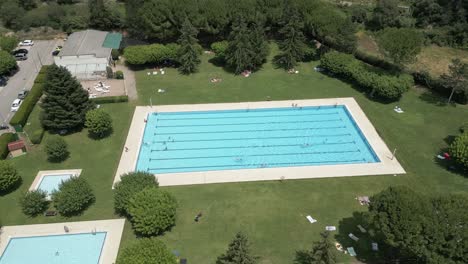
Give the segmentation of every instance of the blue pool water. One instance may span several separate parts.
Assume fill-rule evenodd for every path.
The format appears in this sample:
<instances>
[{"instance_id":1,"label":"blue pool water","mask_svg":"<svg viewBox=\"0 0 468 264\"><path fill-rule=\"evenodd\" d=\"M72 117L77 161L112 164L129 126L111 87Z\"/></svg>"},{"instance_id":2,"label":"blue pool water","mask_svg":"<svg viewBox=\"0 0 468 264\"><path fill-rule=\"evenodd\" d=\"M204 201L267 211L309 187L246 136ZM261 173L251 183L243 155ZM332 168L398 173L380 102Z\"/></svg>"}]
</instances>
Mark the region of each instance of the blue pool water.
<instances>
[{"instance_id":1,"label":"blue pool water","mask_svg":"<svg viewBox=\"0 0 468 264\"><path fill-rule=\"evenodd\" d=\"M306 166L340 164L369 163L378 162L379 160L344 105L324 106L319 107L252 109L213 111L151 113L148 117L137 163L136 169L153 173L166 173L238 169Z\"/></svg>"},{"instance_id":2,"label":"blue pool water","mask_svg":"<svg viewBox=\"0 0 468 264\"><path fill-rule=\"evenodd\" d=\"M31 237L11 238L4 252L0 258L0 264L24 264L28 263L41 264L98 264L101 252L106 236L106 232L99 232L94 234L90 233L77 234L57 235Z\"/></svg>"},{"instance_id":3,"label":"blue pool water","mask_svg":"<svg viewBox=\"0 0 468 264\"><path fill-rule=\"evenodd\" d=\"M38 187L38 189L45 191L46 193L50 195L54 191L58 190L59 185L64 181L65 181L71 178L73 176L70 174L66 174L62 175L44 175Z\"/></svg>"}]
</instances>

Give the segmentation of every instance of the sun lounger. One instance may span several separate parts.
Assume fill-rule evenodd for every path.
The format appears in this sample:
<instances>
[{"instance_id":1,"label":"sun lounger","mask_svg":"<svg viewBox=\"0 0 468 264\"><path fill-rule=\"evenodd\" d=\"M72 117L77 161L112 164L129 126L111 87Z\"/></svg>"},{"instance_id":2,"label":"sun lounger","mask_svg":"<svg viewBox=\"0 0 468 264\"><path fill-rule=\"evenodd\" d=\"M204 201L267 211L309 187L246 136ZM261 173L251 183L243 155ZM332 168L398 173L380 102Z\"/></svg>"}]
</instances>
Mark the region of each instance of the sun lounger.
<instances>
[{"instance_id":1,"label":"sun lounger","mask_svg":"<svg viewBox=\"0 0 468 264\"><path fill-rule=\"evenodd\" d=\"M99 92L102 92L103 90L103 88L95 86L94 89Z\"/></svg>"},{"instance_id":2,"label":"sun lounger","mask_svg":"<svg viewBox=\"0 0 468 264\"><path fill-rule=\"evenodd\" d=\"M151 72L147 72L147 75L151 75Z\"/></svg>"},{"instance_id":3,"label":"sun lounger","mask_svg":"<svg viewBox=\"0 0 468 264\"><path fill-rule=\"evenodd\" d=\"M307 218L307 219L310 223L314 223L318 221L317 220L313 218L309 215L305 217Z\"/></svg>"},{"instance_id":4,"label":"sun lounger","mask_svg":"<svg viewBox=\"0 0 468 264\"><path fill-rule=\"evenodd\" d=\"M360 225L357 225L358 229L363 233L366 233L368 231Z\"/></svg>"},{"instance_id":5,"label":"sun lounger","mask_svg":"<svg viewBox=\"0 0 468 264\"><path fill-rule=\"evenodd\" d=\"M165 71L161 71L161 74L164 75L165 73Z\"/></svg>"},{"instance_id":6,"label":"sun lounger","mask_svg":"<svg viewBox=\"0 0 468 264\"><path fill-rule=\"evenodd\" d=\"M347 250L349 252L350 256L357 256L357 255L353 247L348 247Z\"/></svg>"},{"instance_id":7,"label":"sun lounger","mask_svg":"<svg viewBox=\"0 0 468 264\"><path fill-rule=\"evenodd\" d=\"M153 75L157 75L159 73L157 71L153 71Z\"/></svg>"},{"instance_id":8,"label":"sun lounger","mask_svg":"<svg viewBox=\"0 0 468 264\"><path fill-rule=\"evenodd\" d=\"M325 230L330 231L336 231L336 227L334 226L327 226L326 225Z\"/></svg>"},{"instance_id":9,"label":"sun lounger","mask_svg":"<svg viewBox=\"0 0 468 264\"><path fill-rule=\"evenodd\" d=\"M49 211L46 211L44 215L47 216L56 216L57 215L57 211L51 211L53 210Z\"/></svg>"},{"instance_id":10,"label":"sun lounger","mask_svg":"<svg viewBox=\"0 0 468 264\"><path fill-rule=\"evenodd\" d=\"M164 93L165 91L165 89L158 89L158 93Z\"/></svg>"},{"instance_id":11,"label":"sun lounger","mask_svg":"<svg viewBox=\"0 0 468 264\"><path fill-rule=\"evenodd\" d=\"M379 249L378 248L378 244L374 242L372 243L371 244L373 252L374 251L378 251Z\"/></svg>"},{"instance_id":12,"label":"sun lounger","mask_svg":"<svg viewBox=\"0 0 468 264\"><path fill-rule=\"evenodd\" d=\"M360 239L353 234L351 233L350 232L348 236L349 236L352 240L357 241Z\"/></svg>"},{"instance_id":13,"label":"sun lounger","mask_svg":"<svg viewBox=\"0 0 468 264\"><path fill-rule=\"evenodd\" d=\"M445 160L446 158L445 157L439 154L436 156L438 159Z\"/></svg>"}]
</instances>

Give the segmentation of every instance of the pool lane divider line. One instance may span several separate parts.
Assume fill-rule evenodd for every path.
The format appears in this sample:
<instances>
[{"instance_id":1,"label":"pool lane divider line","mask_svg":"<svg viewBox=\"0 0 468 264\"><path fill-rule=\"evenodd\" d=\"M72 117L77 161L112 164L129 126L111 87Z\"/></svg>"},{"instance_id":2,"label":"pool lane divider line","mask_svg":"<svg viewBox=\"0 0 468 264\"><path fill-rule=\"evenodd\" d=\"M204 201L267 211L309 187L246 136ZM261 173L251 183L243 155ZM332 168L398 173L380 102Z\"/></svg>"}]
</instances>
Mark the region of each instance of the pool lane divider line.
<instances>
[{"instance_id":1,"label":"pool lane divider line","mask_svg":"<svg viewBox=\"0 0 468 264\"><path fill-rule=\"evenodd\" d=\"M292 131L309 130L313 130L332 129L336 129L345 128L348 126L337 126L333 127L327 127L307 128L300 128L286 129L288 128L278 129L258 130L241 130L221 131L211 131L191 132L180 132L162 133L158 133L154 132L153 135L165 135L186 134L202 134L223 133L231 133L252 132L261 132L282 131Z\"/></svg>"},{"instance_id":2,"label":"pool lane divider line","mask_svg":"<svg viewBox=\"0 0 468 264\"><path fill-rule=\"evenodd\" d=\"M239 140L251 140L266 139L263 137L257 137L253 138L227 138L211 139L179 140L175 140L175 138L170 140L162 140L152 141L151 144L162 143L167 143L188 142L195 142L216 141L229 141L234 140L232 141ZM326 137L336 137L351 136L351 133L344 133L346 134L325 135L318 135L296 136L292 136L272 137L268 137L268 139L275 139L296 138L305 138ZM150 144L146 142L142 144Z\"/></svg>"},{"instance_id":3,"label":"pool lane divider line","mask_svg":"<svg viewBox=\"0 0 468 264\"><path fill-rule=\"evenodd\" d=\"M232 126L251 125L255 125L282 124L287 124L308 123L318 123L329 122L344 121L340 118L338 119L314 120L291 121L275 122L268 122L246 123L231 123L209 124L203 124L181 125L157 125L153 127L156 128L163 128L176 127L174 128L181 127L199 127L220 126Z\"/></svg>"},{"instance_id":4,"label":"pool lane divider line","mask_svg":"<svg viewBox=\"0 0 468 264\"><path fill-rule=\"evenodd\" d=\"M276 118L281 117L290 117L311 116L332 115L339 115L339 113L337 112L333 112L331 113L312 113L304 114L284 115L273 115L253 116L243 116L223 117L210 117L202 118L204 117L194 118L157 118L158 121L166 121L185 120L203 120L224 119L240 119L253 118L274 117Z\"/></svg>"}]
</instances>

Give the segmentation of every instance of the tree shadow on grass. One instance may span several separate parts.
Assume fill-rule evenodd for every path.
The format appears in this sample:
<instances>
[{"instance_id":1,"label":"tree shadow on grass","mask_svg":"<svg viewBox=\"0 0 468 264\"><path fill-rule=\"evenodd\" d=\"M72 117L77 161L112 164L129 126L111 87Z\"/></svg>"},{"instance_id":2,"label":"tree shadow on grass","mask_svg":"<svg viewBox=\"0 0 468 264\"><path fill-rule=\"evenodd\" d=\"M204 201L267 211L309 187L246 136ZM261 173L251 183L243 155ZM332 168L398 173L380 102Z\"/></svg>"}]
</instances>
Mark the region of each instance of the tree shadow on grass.
<instances>
[{"instance_id":1,"label":"tree shadow on grass","mask_svg":"<svg viewBox=\"0 0 468 264\"><path fill-rule=\"evenodd\" d=\"M352 217L342 219L339 223L339 228L338 226L339 233L335 235L335 239L342 245L345 250L349 247L353 247L357 254L356 258L360 261L367 263L386 263L384 260L386 259L383 252L385 251L384 245L379 244L379 251L373 251L370 243L377 242L373 236L373 231L368 228L368 219L365 212L354 212ZM352 240L349 236L350 232L354 235L360 239L357 241ZM364 233L359 230L358 225L360 225L368 231Z\"/></svg>"},{"instance_id":2,"label":"tree shadow on grass","mask_svg":"<svg viewBox=\"0 0 468 264\"><path fill-rule=\"evenodd\" d=\"M110 130L102 134L95 134L89 131L88 132L88 138L89 138L93 140L98 141L106 138L112 135L114 131L113 128L109 129Z\"/></svg>"},{"instance_id":3,"label":"tree shadow on grass","mask_svg":"<svg viewBox=\"0 0 468 264\"><path fill-rule=\"evenodd\" d=\"M15 191L22 185L23 181L23 180L21 177L16 183L6 190L2 191L0 191L0 197L6 195Z\"/></svg>"},{"instance_id":4,"label":"tree shadow on grass","mask_svg":"<svg viewBox=\"0 0 468 264\"><path fill-rule=\"evenodd\" d=\"M447 99L442 97L441 96L430 91L425 91L418 97L422 100L426 102L440 107L447 106Z\"/></svg>"}]
</instances>

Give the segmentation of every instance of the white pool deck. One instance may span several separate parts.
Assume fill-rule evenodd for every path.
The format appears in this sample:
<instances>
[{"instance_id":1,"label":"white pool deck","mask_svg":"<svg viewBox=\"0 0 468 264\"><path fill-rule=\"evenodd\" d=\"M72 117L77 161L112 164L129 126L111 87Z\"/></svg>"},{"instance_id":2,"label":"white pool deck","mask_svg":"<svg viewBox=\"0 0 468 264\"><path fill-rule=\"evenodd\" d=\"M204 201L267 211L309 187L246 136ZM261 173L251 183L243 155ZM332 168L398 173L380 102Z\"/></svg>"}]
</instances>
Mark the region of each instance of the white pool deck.
<instances>
[{"instance_id":1,"label":"white pool deck","mask_svg":"<svg viewBox=\"0 0 468 264\"><path fill-rule=\"evenodd\" d=\"M10 226L6 226L2 227L0 235L0 257L3 253L8 245L10 239L21 237L42 236L55 235L76 234L98 232L107 232L99 261L99 264L108 264L115 263L117 258L119 248L123 230L124 229L125 219L113 219L111 220L88 221L76 222L69 222L49 224L26 225ZM68 227L69 231L67 234L64 230L64 226Z\"/></svg>"},{"instance_id":2,"label":"white pool deck","mask_svg":"<svg viewBox=\"0 0 468 264\"><path fill-rule=\"evenodd\" d=\"M225 110L288 107L295 103L299 106L322 106L345 105L381 162L373 163L310 166L249 169L191 172L156 174L160 186L167 186L201 184L216 183L273 180L299 179L354 176L404 174L405 171L381 138L354 98L332 98L330 99L321 99L251 102L208 104L145 106L136 107L125 145L129 150L123 150L120 161L114 180L114 184L120 181L121 175L135 170L148 114L155 112L173 112L196 111Z\"/></svg>"},{"instance_id":3,"label":"white pool deck","mask_svg":"<svg viewBox=\"0 0 468 264\"><path fill-rule=\"evenodd\" d=\"M39 171L29 189L29 191L32 191L37 190L45 175L46 176L63 175L67 175L69 174L74 176L72 177L79 177L81 174L82 170L80 169L69 169L65 170L49 170Z\"/></svg>"}]
</instances>

